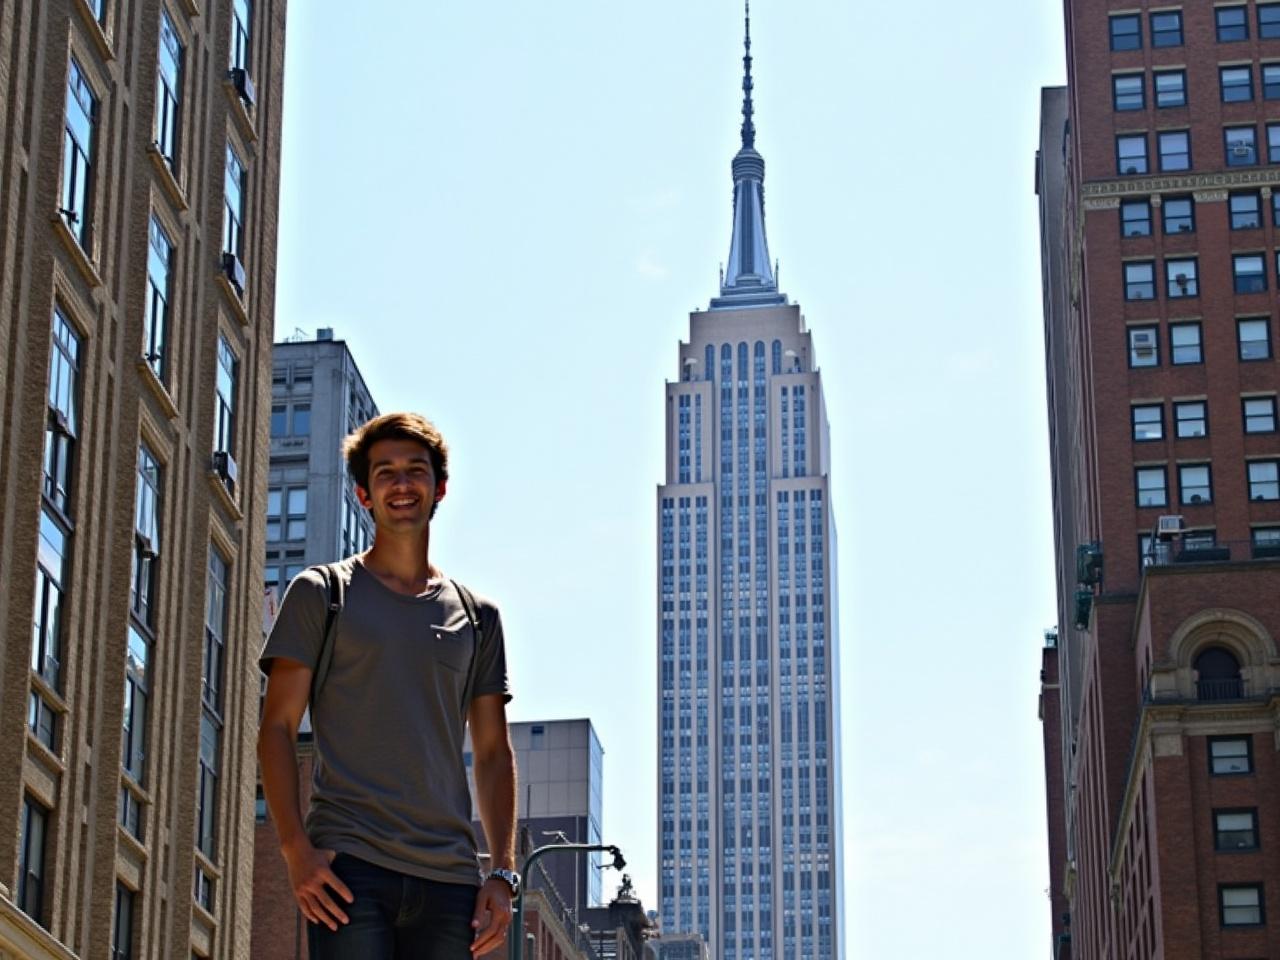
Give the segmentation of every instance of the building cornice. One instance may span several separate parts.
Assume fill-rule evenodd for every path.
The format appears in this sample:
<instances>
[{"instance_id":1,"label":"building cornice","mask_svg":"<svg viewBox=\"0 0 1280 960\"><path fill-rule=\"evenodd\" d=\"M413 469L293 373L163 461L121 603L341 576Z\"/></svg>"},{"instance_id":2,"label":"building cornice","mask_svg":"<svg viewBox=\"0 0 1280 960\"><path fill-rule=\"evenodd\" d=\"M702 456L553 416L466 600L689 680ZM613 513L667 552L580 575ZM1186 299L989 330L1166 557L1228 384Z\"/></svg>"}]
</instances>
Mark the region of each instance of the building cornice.
<instances>
[{"instance_id":1,"label":"building cornice","mask_svg":"<svg viewBox=\"0 0 1280 960\"><path fill-rule=\"evenodd\" d=\"M1128 177L1082 183L1079 196L1085 210L1104 209L1117 206L1121 198L1129 196L1174 193L1191 193L1202 192L1208 200L1226 200L1226 191L1243 188L1271 187L1280 185L1280 170L1267 167L1243 170L1169 176Z\"/></svg>"}]
</instances>

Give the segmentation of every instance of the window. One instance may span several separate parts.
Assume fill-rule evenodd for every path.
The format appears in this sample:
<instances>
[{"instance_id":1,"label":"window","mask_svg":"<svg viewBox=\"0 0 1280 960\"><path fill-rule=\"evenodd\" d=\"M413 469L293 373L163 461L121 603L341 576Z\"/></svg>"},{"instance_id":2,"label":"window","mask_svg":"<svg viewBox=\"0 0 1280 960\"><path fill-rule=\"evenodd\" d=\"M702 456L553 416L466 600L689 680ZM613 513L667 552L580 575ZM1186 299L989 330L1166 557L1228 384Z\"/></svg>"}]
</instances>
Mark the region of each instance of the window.
<instances>
[{"instance_id":1,"label":"window","mask_svg":"<svg viewBox=\"0 0 1280 960\"><path fill-rule=\"evenodd\" d=\"M285 488L273 488L268 489L267 520L267 542L276 542L283 538L291 541L305 539L306 533L307 487ZM282 514L283 508L287 508L287 512Z\"/></svg>"},{"instance_id":2,"label":"window","mask_svg":"<svg viewBox=\"0 0 1280 960\"><path fill-rule=\"evenodd\" d=\"M219 334L218 341L216 383L216 398L214 444L214 453L225 453L232 457L235 449L235 423L238 376L238 361L232 348L225 336Z\"/></svg>"},{"instance_id":3,"label":"window","mask_svg":"<svg viewBox=\"0 0 1280 960\"><path fill-rule=\"evenodd\" d=\"M1159 404L1135 405L1131 407L1132 438L1137 442L1157 441L1163 439L1163 407Z\"/></svg>"},{"instance_id":4,"label":"window","mask_svg":"<svg viewBox=\"0 0 1280 960\"><path fill-rule=\"evenodd\" d=\"M1203 361L1201 324L1197 322L1186 322L1169 325L1171 363L1176 365L1201 363Z\"/></svg>"},{"instance_id":5,"label":"window","mask_svg":"<svg viewBox=\"0 0 1280 960\"><path fill-rule=\"evenodd\" d=\"M1280 99L1280 63L1263 63L1261 67L1263 98L1268 99Z\"/></svg>"},{"instance_id":6,"label":"window","mask_svg":"<svg viewBox=\"0 0 1280 960\"><path fill-rule=\"evenodd\" d=\"M271 410L270 433L270 437L281 437L287 435L287 406L283 404L277 404L272 406Z\"/></svg>"},{"instance_id":7,"label":"window","mask_svg":"<svg viewBox=\"0 0 1280 960\"><path fill-rule=\"evenodd\" d=\"M202 696L205 703L220 713L224 655L228 610L228 563L214 547L209 550L206 584L206 595L205 642L202 661Z\"/></svg>"},{"instance_id":8,"label":"window","mask_svg":"<svg viewBox=\"0 0 1280 960\"><path fill-rule=\"evenodd\" d=\"M88 250L90 209L90 193L98 103L77 61L73 57L70 61L63 148L63 161L60 214L82 248Z\"/></svg>"},{"instance_id":9,"label":"window","mask_svg":"<svg viewBox=\"0 0 1280 960\"><path fill-rule=\"evenodd\" d=\"M1212 487L1210 466L1206 464L1182 464L1178 466L1180 501L1182 505L1208 504L1212 502Z\"/></svg>"},{"instance_id":10,"label":"window","mask_svg":"<svg viewBox=\"0 0 1280 960\"><path fill-rule=\"evenodd\" d=\"M1251 531L1252 555L1256 558L1275 558L1280 557L1280 527L1256 527Z\"/></svg>"},{"instance_id":11,"label":"window","mask_svg":"<svg viewBox=\"0 0 1280 960\"><path fill-rule=\"evenodd\" d=\"M1152 218L1150 201L1145 200L1123 200L1120 207L1121 227L1122 237L1139 237L1150 236L1152 232Z\"/></svg>"},{"instance_id":12,"label":"window","mask_svg":"<svg viewBox=\"0 0 1280 960\"><path fill-rule=\"evenodd\" d=\"M1248 24L1246 6L1221 7L1215 8L1215 16L1216 34L1218 42L1234 42L1248 39Z\"/></svg>"},{"instance_id":13,"label":"window","mask_svg":"<svg viewBox=\"0 0 1280 960\"><path fill-rule=\"evenodd\" d=\"M148 682L150 643L131 622L128 627L123 735L122 767L128 778L140 787L143 783L145 770L147 707L149 692ZM120 821L133 836L141 838L142 832L141 806L137 795L128 783L121 786Z\"/></svg>"},{"instance_id":14,"label":"window","mask_svg":"<svg viewBox=\"0 0 1280 960\"><path fill-rule=\"evenodd\" d=\"M1145 91L1143 74L1121 74L1113 75L1113 103L1115 111L1137 111L1145 108Z\"/></svg>"},{"instance_id":15,"label":"window","mask_svg":"<svg viewBox=\"0 0 1280 960\"><path fill-rule=\"evenodd\" d=\"M64 517L70 513L69 493L72 475L72 463L78 428L78 362L80 354L80 338L58 307L54 309L52 322L47 403L48 409L45 436L43 494Z\"/></svg>"},{"instance_id":16,"label":"window","mask_svg":"<svg viewBox=\"0 0 1280 960\"><path fill-rule=\"evenodd\" d=\"M292 409L291 436L309 436L310 428L310 404L294 404Z\"/></svg>"},{"instance_id":17,"label":"window","mask_svg":"<svg viewBox=\"0 0 1280 960\"><path fill-rule=\"evenodd\" d=\"M62 626L69 535L61 521L47 508L41 510L40 516L31 656L31 670L56 691L61 691ZM57 715L38 690L32 689L29 707L29 727L46 746L54 750Z\"/></svg>"},{"instance_id":18,"label":"window","mask_svg":"<svg viewBox=\"0 0 1280 960\"><path fill-rule=\"evenodd\" d=\"M28 795L24 795L20 828L17 906L30 917L43 925L43 884L45 865L45 843L48 810Z\"/></svg>"},{"instance_id":19,"label":"window","mask_svg":"<svg viewBox=\"0 0 1280 960\"><path fill-rule=\"evenodd\" d=\"M1125 299L1130 301L1155 299L1154 269L1154 264L1150 261L1131 261L1124 264L1125 284Z\"/></svg>"},{"instance_id":20,"label":"window","mask_svg":"<svg viewBox=\"0 0 1280 960\"><path fill-rule=\"evenodd\" d=\"M1185 106L1187 102L1186 87L1186 75L1184 70L1157 71L1153 73L1156 104L1157 108L1165 108Z\"/></svg>"},{"instance_id":21,"label":"window","mask_svg":"<svg viewBox=\"0 0 1280 960\"><path fill-rule=\"evenodd\" d=\"M223 251L236 257L241 263L244 259L243 236L245 177L244 165L232 147L228 144L224 191L224 228Z\"/></svg>"},{"instance_id":22,"label":"window","mask_svg":"<svg viewBox=\"0 0 1280 960\"><path fill-rule=\"evenodd\" d=\"M1249 493L1249 500L1260 501L1280 500L1280 460L1258 460L1248 462L1247 466Z\"/></svg>"},{"instance_id":23,"label":"window","mask_svg":"<svg viewBox=\"0 0 1280 960\"><path fill-rule=\"evenodd\" d=\"M1267 155L1268 163L1280 163L1280 124L1271 123L1266 125L1267 143Z\"/></svg>"},{"instance_id":24,"label":"window","mask_svg":"<svg viewBox=\"0 0 1280 960\"><path fill-rule=\"evenodd\" d=\"M249 72L251 32L251 0L232 0L232 32L230 65L231 69L241 69Z\"/></svg>"},{"instance_id":25,"label":"window","mask_svg":"<svg viewBox=\"0 0 1280 960\"><path fill-rule=\"evenodd\" d=\"M1214 810L1214 826L1215 850L1222 851L1254 850L1258 848L1257 809L1246 809L1242 810Z\"/></svg>"},{"instance_id":26,"label":"window","mask_svg":"<svg viewBox=\"0 0 1280 960\"><path fill-rule=\"evenodd\" d=\"M1181 46L1183 44L1182 17L1180 10L1151 13L1150 19L1151 31L1151 44L1153 48Z\"/></svg>"},{"instance_id":27,"label":"window","mask_svg":"<svg viewBox=\"0 0 1280 960\"><path fill-rule=\"evenodd\" d=\"M1252 759L1252 741L1250 737L1212 737L1208 739L1210 774L1215 775L1248 774L1253 772Z\"/></svg>"},{"instance_id":28,"label":"window","mask_svg":"<svg viewBox=\"0 0 1280 960\"><path fill-rule=\"evenodd\" d=\"M1233 287L1235 293L1246 293L1261 292L1267 288L1263 254L1239 254L1233 256Z\"/></svg>"},{"instance_id":29,"label":"window","mask_svg":"<svg viewBox=\"0 0 1280 960\"><path fill-rule=\"evenodd\" d=\"M1263 39L1272 38L1280 38L1280 4L1274 3L1259 3L1257 7L1258 29L1258 36Z\"/></svg>"},{"instance_id":30,"label":"window","mask_svg":"<svg viewBox=\"0 0 1280 960\"><path fill-rule=\"evenodd\" d=\"M135 542L133 560L131 602L133 612L144 626L152 627L155 613L153 596L155 563L160 546L159 527L160 467L154 456L145 445L140 445L138 454L135 505Z\"/></svg>"},{"instance_id":31,"label":"window","mask_svg":"<svg viewBox=\"0 0 1280 960\"><path fill-rule=\"evenodd\" d=\"M1239 926L1256 926L1264 923L1263 891L1261 883L1247 885L1219 885L1220 919L1222 927Z\"/></svg>"},{"instance_id":32,"label":"window","mask_svg":"<svg viewBox=\"0 0 1280 960\"><path fill-rule=\"evenodd\" d=\"M155 124L155 143L170 169L176 171L179 147L181 88L181 79L184 50L167 12L162 9L161 17L156 115Z\"/></svg>"},{"instance_id":33,"label":"window","mask_svg":"<svg viewBox=\"0 0 1280 960\"><path fill-rule=\"evenodd\" d=\"M1248 166L1257 164L1256 129L1250 125L1245 127L1229 127L1224 130L1224 140L1227 166Z\"/></svg>"},{"instance_id":34,"label":"window","mask_svg":"<svg viewBox=\"0 0 1280 960\"><path fill-rule=\"evenodd\" d=\"M1175 426L1175 433L1178 438L1190 438L1203 437L1207 435L1207 404L1203 401L1174 402Z\"/></svg>"},{"instance_id":35,"label":"window","mask_svg":"<svg viewBox=\"0 0 1280 960\"><path fill-rule=\"evenodd\" d=\"M1109 20L1110 28L1110 47L1112 51L1121 51L1142 49L1141 29L1139 15L1129 15L1111 16Z\"/></svg>"},{"instance_id":36,"label":"window","mask_svg":"<svg viewBox=\"0 0 1280 960\"><path fill-rule=\"evenodd\" d=\"M1145 134L1117 136L1116 141L1118 173L1122 175L1136 175L1148 173L1147 143Z\"/></svg>"},{"instance_id":37,"label":"window","mask_svg":"<svg viewBox=\"0 0 1280 960\"><path fill-rule=\"evenodd\" d=\"M1252 101L1253 97L1251 66L1231 66L1219 68L1221 99L1224 103Z\"/></svg>"},{"instance_id":38,"label":"window","mask_svg":"<svg viewBox=\"0 0 1280 960\"><path fill-rule=\"evenodd\" d=\"M1256 433L1270 433L1276 431L1276 397L1253 397L1242 399L1244 430L1245 434Z\"/></svg>"},{"instance_id":39,"label":"window","mask_svg":"<svg viewBox=\"0 0 1280 960\"><path fill-rule=\"evenodd\" d=\"M211 862L216 857L216 822L221 724L207 706L201 713L199 752L199 771L196 815L197 836L195 845ZM210 896L209 903L202 904L208 909L212 905Z\"/></svg>"},{"instance_id":40,"label":"window","mask_svg":"<svg viewBox=\"0 0 1280 960\"><path fill-rule=\"evenodd\" d=\"M134 892L117 880L113 926L111 960L132 960Z\"/></svg>"},{"instance_id":41,"label":"window","mask_svg":"<svg viewBox=\"0 0 1280 960\"><path fill-rule=\"evenodd\" d=\"M167 375L167 336L169 325L169 303L172 295L171 274L173 243L154 215L150 218L147 269L147 298L144 311L144 359L159 380L165 383Z\"/></svg>"},{"instance_id":42,"label":"window","mask_svg":"<svg viewBox=\"0 0 1280 960\"><path fill-rule=\"evenodd\" d=\"M1267 318L1237 319L1238 347L1239 359L1244 361L1265 360L1270 358L1271 352L1269 330L1269 322Z\"/></svg>"},{"instance_id":43,"label":"window","mask_svg":"<svg viewBox=\"0 0 1280 960\"><path fill-rule=\"evenodd\" d=\"M1261 227L1261 195L1257 192L1237 192L1229 195L1230 222L1232 230L1247 229L1255 229Z\"/></svg>"},{"instance_id":44,"label":"window","mask_svg":"<svg viewBox=\"0 0 1280 960\"><path fill-rule=\"evenodd\" d=\"M1164 465L1154 467L1142 467L1135 470L1137 498L1137 505L1141 507L1163 507L1167 505L1166 474Z\"/></svg>"},{"instance_id":45,"label":"window","mask_svg":"<svg viewBox=\"0 0 1280 960\"><path fill-rule=\"evenodd\" d=\"M1148 367L1157 366L1159 362L1157 339L1157 328L1153 326L1132 326L1127 329L1129 348L1129 367Z\"/></svg>"},{"instance_id":46,"label":"window","mask_svg":"<svg viewBox=\"0 0 1280 960\"><path fill-rule=\"evenodd\" d=\"M1197 269L1197 260L1193 258L1166 260L1166 294L1168 298L1173 299L1185 298L1198 296Z\"/></svg>"},{"instance_id":47,"label":"window","mask_svg":"<svg viewBox=\"0 0 1280 960\"><path fill-rule=\"evenodd\" d=\"M1158 141L1160 168L1163 171L1178 171L1189 170L1191 166L1190 155L1190 135L1188 131L1163 131L1158 134Z\"/></svg>"},{"instance_id":48,"label":"window","mask_svg":"<svg viewBox=\"0 0 1280 960\"><path fill-rule=\"evenodd\" d=\"M1194 203L1192 197L1171 197L1165 199L1162 205L1162 211L1164 230L1166 234L1193 232L1195 228L1194 213Z\"/></svg>"}]
</instances>

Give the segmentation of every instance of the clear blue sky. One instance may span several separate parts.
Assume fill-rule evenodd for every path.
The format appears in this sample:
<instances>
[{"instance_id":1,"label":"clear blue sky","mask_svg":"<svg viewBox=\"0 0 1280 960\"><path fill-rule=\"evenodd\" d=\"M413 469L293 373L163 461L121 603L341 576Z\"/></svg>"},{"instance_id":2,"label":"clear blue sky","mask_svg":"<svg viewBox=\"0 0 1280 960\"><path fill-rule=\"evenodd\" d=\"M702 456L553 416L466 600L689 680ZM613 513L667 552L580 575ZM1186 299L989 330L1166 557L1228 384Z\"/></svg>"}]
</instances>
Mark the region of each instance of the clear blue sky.
<instances>
[{"instance_id":1,"label":"clear blue sky","mask_svg":"<svg viewBox=\"0 0 1280 960\"><path fill-rule=\"evenodd\" d=\"M655 907L655 486L662 478L663 380L674 379L689 309L706 306L729 244L732 156L738 141L742 10L734 0L474 4L371 1L355 6L297 0L290 4L277 312L277 336L328 325L349 343L381 408L419 409L438 421L453 445L453 482L436 524L434 560L503 603L518 719L590 716L605 746L605 838L623 846L645 905ZM1064 82L1060 4L1047 0L889 4L756 0L753 11L758 147L767 159L768 233L783 289L803 307L824 376L833 445L832 493L839 528L847 940L851 957L1022 959L1049 949L1038 675L1042 630L1055 622L1033 155L1041 85Z\"/></svg>"}]
</instances>

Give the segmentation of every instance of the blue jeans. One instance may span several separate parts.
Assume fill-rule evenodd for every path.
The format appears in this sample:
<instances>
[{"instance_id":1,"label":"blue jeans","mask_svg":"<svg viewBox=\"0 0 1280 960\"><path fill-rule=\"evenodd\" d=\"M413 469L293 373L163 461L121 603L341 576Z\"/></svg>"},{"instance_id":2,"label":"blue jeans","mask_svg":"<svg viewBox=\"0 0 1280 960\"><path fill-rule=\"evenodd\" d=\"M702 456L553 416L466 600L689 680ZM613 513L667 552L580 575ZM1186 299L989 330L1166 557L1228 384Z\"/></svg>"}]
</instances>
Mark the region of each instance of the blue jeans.
<instances>
[{"instance_id":1,"label":"blue jeans","mask_svg":"<svg viewBox=\"0 0 1280 960\"><path fill-rule=\"evenodd\" d=\"M470 960L474 934L471 924L478 888L470 885L441 882L416 877L384 868L344 853L337 854L331 868L350 889L355 901L349 904L332 894L350 919L335 932L322 925L308 923L309 960Z\"/></svg>"}]
</instances>

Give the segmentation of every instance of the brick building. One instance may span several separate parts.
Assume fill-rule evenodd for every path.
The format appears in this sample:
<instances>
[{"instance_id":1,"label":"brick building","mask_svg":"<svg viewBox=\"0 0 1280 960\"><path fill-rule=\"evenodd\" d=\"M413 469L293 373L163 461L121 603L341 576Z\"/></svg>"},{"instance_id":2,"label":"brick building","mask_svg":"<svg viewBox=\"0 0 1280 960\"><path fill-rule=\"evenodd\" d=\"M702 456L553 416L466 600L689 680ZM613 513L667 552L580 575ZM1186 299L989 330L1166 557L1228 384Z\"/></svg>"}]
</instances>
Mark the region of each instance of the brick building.
<instances>
[{"instance_id":1,"label":"brick building","mask_svg":"<svg viewBox=\"0 0 1280 960\"><path fill-rule=\"evenodd\" d=\"M0 560L7 586L0 596L0 857L0 955L28 957L248 957L254 764L261 612L285 21L285 0L13 0L0 7L0 445Z\"/></svg>"},{"instance_id":2,"label":"brick building","mask_svg":"<svg viewBox=\"0 0 1280 960\"><path fill-rule=\"evenodd\" d=\"M1040 208L1059 625L1046 644L1041 674L1055 957L1234 960L1280 956L1280 436L1277 432L1276 290L1280 285L1280 3L1160 4L1066 0L1068 87L1044 90L1036 182Z\"/></svg>"}]
</instances>

